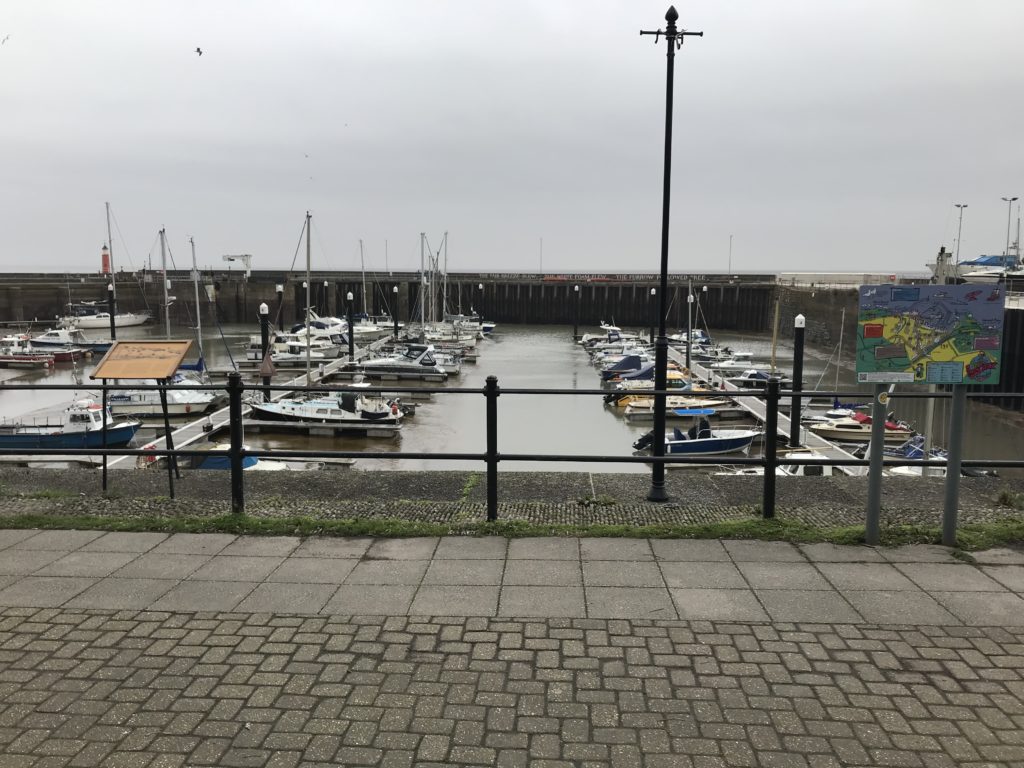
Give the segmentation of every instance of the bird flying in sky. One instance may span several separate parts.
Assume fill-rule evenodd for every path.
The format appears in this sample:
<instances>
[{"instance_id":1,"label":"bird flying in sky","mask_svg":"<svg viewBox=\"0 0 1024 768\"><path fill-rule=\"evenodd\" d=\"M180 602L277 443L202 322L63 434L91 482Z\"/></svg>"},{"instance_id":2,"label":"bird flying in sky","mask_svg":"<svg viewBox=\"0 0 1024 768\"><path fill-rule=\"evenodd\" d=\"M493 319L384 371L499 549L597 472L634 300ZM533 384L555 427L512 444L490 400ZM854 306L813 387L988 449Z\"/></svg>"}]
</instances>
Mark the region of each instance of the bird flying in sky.
<instances>
[{"instance_id":1,"label":"bird flying in sky","mask_svg":"<svg viewBox=\"0 0 1024 768\"><path fill-rule=\"evenodd\" d=\"M197 47L195 50L196 53L200 56L204 55L201 49L202 48Z\"/></svg>"}]
</instances>

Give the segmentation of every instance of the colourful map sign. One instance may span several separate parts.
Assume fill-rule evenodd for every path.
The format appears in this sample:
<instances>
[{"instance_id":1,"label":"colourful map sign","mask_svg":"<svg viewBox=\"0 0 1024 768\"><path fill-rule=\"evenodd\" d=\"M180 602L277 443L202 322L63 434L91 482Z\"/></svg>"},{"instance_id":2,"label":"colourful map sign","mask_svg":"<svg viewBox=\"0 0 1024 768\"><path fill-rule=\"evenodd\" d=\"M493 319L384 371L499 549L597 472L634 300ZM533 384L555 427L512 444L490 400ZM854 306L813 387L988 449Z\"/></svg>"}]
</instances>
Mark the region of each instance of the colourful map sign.
<instances>
[{"instance_id":1,"label":"colourful map sign","mask_svg":"<svg viewBox=\"0 0 1024 768\"><path fill-rule=\"evenodd\" d=\"M860 286L856 370L859 383L998 384L1000 376L1005 289L1001 284L985 286L963 284L959 285L868 285Z\"/></svg>"}]
</instances>

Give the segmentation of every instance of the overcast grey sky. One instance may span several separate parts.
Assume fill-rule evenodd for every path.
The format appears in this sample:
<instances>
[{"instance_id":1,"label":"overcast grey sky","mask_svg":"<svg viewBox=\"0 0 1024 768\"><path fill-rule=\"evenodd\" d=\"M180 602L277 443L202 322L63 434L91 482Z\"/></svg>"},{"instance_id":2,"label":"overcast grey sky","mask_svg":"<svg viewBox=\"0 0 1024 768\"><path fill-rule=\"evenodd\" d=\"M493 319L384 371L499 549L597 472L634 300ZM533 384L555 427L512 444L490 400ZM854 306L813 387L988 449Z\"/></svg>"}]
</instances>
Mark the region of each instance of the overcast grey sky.
<instances>
[{"instance_id":1,"label":"overcast grey sky","mask_svg":"<svg viewBox=\"0 0 1024 768\"><path fill-rule=\"evenodd\" d=\"M165 226L179 266L187 256L187 237L195 236L200 264L219 264L224 253L252 253L256 269L290 265L307 208L314 214L314 269L357 269L359 237L365 241L367 268L383 270L385 239L392 269L417 268L421 230L435 247L448 229L450 270L529 271L546 271L657 271L659 262L665 72L664 50L637 32L662 26L667 2L589 0L324 2L37 0L6 4L0 19L0 83L0 270L94 270L106 235L104 201L110 201L122 236L113 236L117 266L140 266L155 249L156 230ZM733 271L823 270L920 271L942 244L954 248L957 202L965 202L961 259L1004 250L1008 209L1000 196L1024 195L1023 4L1020 0L741 0L678 2L681 26L706 33L687 41L677 57L671 271L725 272L733 233Z\"/></svg>"}]
</instances>

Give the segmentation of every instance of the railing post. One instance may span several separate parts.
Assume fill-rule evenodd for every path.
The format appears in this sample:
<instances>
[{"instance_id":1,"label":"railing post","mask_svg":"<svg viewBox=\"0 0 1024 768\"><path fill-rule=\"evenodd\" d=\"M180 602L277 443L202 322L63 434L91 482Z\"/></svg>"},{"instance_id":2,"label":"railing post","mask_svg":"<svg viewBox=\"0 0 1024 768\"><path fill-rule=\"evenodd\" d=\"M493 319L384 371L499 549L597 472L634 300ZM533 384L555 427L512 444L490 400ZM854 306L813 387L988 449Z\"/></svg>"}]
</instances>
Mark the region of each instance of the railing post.
<instances>
[{"instance_id":1,"label":"railing post","mask_svg":"<svg viewBox=\"0 0 1024 768\"><path fill-rule=\"evenodd\" d=\"M888 400L885 384L875 384L873 393L871 434L868 450L869 465L865 536L865 543L871 546L878 546L880 539L880 513L881 507L886 411Z\"/></svg>"},{"instance_id":2,"label":"railing post","mask_svg":"<svg viewBox=\"0 0 1024 768\"><path fill-rule=\"evenodd\" d=\"M768 380L766 395L765 429L764 438L764 475L762 505L762 518L772 520L775 516L776 487L778 415L778 411L780 399L780 386L779 379L773 376Z\"/></svg>"},{"instance_id":3,"label":"railing post","mask_svg":"<svg viewBox=\"0 0 1024 768\"><path fill-rule=\"evenodd\" d=\"M230 372L227 387L229 399L230 448L229 454L231 481L231 497L232 513L238 515L244 514L244 492L242 458L243 441L242 418L242 395L243 389L240 372Z\"/></svg>"},{"instance_id":4,"label":"railing post","mask_svg":"<svg viewBox=\"0 0 1024 768\"><path fill-rule=\"evenodd\" d=\"M952 400L946 469L944 504L942 531L942 543L946 546L952 547L956 545L956 536L961 468L963 452L963 439L966 405L966 387L962 385L952 385ZM926 454L925 459L931 458Z\"/></svg>"},{"instance_id":5,"label":"railing post","mask_svg":"<svg viewBox=\"0 0 1024 768\"><path fill-rule=\"evenodd\" d=\"M498 501L497 474L499 457L497 447L497 399L500 393L496 376L487 376L484 393L486 400L486 461L487 483L487 521L497 521L497 505Z\"/></svg>"}]
</instances>

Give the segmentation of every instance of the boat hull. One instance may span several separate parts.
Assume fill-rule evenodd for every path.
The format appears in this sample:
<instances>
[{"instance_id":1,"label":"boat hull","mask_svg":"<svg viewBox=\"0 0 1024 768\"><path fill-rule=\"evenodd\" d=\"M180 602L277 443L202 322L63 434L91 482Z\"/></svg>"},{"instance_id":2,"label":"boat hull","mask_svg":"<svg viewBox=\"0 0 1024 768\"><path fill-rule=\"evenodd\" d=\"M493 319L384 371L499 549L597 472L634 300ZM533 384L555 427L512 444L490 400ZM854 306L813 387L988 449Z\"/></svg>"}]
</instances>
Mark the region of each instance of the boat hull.
<instances>
[{"instance_id":1,"label":"boat hull","mask_svg":"<svg viewBox=\"0 0 1024 768\"><path fill-rule=\"evenodd\" d=\"M817 435L827 440L836 442L867 443L871 438L871 427L863 431L831 428L823 425L812 425L808 428ZM902 444L912 437L912 433L905 431L896 431L886 430L884 438L885 443Z\"/></svg>"},{"instance_id":2,"label":"boat hull","mask_svg":"<svg viewBox=\"0 0 1024 768\"><path fill-rule=\"evenodd\" d=\"M675 455L714 455L747 451L758 433L751 430L724 430L709 438L678 440L666 439L666 452Z\"/></svg>"},{"instance_id":3,"label":"boat hull","mask_svg":"<svg viewBox=\"0 0 1024 768\"><path fill-rule=\"evenodd\" d=\"M402 416L401 410L396 414L389 412L385 413L362 411L358 414L353 413L341 417L332 415L321 418L317 418L307 415L296 414L277 407L274 403L266 404L251 403L251 414L254 419L265 421L289 422L299 424L319 425L345 427L365 427L371 425L379 426L384 425L396 426L401 424Z\"/></svg>"},{"instance_id":4,"label":"boat hull","mask_svg":"<svg viewBox=\"0 0 1024 768\"><path fill-rule=\"evenodd\" d=\"M84 316L70 316L62 319L63 327L86 329L101 329L110 327L110 316L92 316L86 315ZM150 320L150 315L135 313L119 313L114 316L114 324L116 328L123 328L143 325Z\"/></svg>"},{"instance_id":5,"label":"boat hull","mask_svg":"<svg viewBox=\"0 0 1024 768\"><path fill-rule=\"evenodd\" d=\"M42 428L28 426L14 429L0 429L0 449L68 449L101 448L103 444L103 432L99 430L68 432L47 432ZM107 447L122 447L128 444L139 429L140 422L125 423L107 428Z\"/></svg>"}]
</instances>

